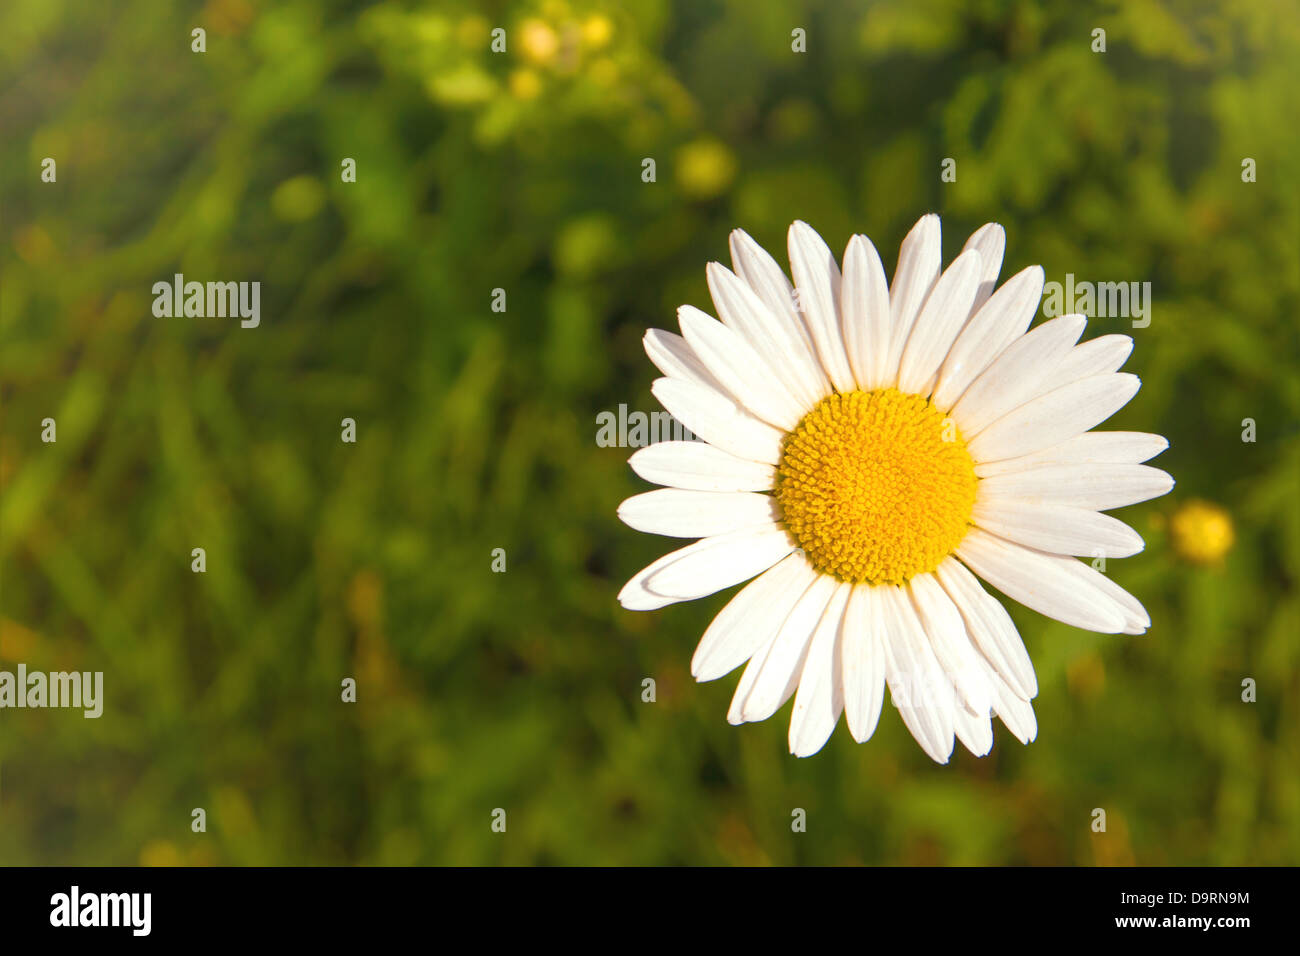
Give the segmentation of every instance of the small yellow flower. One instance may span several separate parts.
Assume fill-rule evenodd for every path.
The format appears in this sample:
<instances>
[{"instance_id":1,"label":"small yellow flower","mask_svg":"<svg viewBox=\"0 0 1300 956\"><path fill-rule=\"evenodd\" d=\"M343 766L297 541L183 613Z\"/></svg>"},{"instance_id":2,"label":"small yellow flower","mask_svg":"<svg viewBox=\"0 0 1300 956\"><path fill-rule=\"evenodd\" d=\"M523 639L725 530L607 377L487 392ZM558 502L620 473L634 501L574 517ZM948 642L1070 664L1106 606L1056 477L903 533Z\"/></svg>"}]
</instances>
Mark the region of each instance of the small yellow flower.
<instances>
[{"instance_id":1,"label":"small yellow flower","mask_svg":"<svg viewBox=\"0 0 1300 956\"><path fill-rule=\"evenodd\" d=\"M512 72L509 79L509 84L511 92L515 97L521 100L533 100L541 93L542 87L541 79L534 69L521 68Z\"/></svg>"},{"instance_id":2,"label":"small yellow flower","mask_svg":"<svg viewBox=\"0 0 1300 956\"><path fill-rule=\"evenodd\" d=\"M1216 565L1221 563L1234 544L1235 536L1233 521L1229 513L1219 505L1203 500L1192 500L1181 506L1173 515L1170 524L1170 531L1174 550L1183 559L1195 564Z\"/></svg>"},{"instance_id":3,"label":"small yellow flower","mask_svg":"<svg viewBox=\"0 0 1300 956\"><path fill-rule=\"evenodd\" d=\"M711 198L723 192L730 184L735 175L736 167L734 157L726 145L715 140L701 139L683 146L677 153L677 179L683 191L689 196L702 199Z\"/></svg>"},{"instance_id":4,"label":"small yellow flower","mask_svg":"<svg viewBox=\"0 0 1300 956\"><path fill-rule=\"evenodd\" d=\"M521 27L521 46L526 57L536 63L544 65L554 60L559 50L559 36L553 28L539 19L531 18L524 21Z\"/></svg>"},{"instance_id":5,"label":"small yellow flower","mask_svg":"<svg viewBox=\"0 0 1300 956\"><path fill-rule=\"evenodd\" d=\"M299 175L286 180L278 185L271 197L271 208L277 218L289 222L301 222L313 218L320 210L326 199L325 189L318 179L309 175Z\"/></svg>"},{"instance_id":6,"label":"small yellow flower","mask_svg":"<svg viewBox=\"0 0 1300 956\"><path fill-rule=\"evenodd\" d=\"M607 17L597 14L589 17L582 23L581 36L583 43L588 49L597 50L602 48L612 39L613 25Z\"/></svg>"}]
</instances>

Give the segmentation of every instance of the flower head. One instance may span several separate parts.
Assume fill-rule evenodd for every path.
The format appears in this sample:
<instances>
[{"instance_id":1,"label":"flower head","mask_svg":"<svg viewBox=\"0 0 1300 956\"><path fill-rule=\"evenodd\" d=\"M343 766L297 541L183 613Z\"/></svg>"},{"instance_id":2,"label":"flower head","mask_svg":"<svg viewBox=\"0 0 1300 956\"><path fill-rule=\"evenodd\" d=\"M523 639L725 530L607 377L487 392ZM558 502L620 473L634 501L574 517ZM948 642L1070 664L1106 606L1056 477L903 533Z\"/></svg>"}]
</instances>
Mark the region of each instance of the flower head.
<instances>
[{"instance_id":1,"label":"flower head","mask_svg":"<svg viewBox=\"0 0 1300 956\"><path fill-rule=\"evenodd\" d=\"M1118 370L1133 347L1127 335L1105 335L1080 344L1086 318L1067 314L1029 329L1043 291L1043 270L1030 266L996 289L1006 237L996 223L978 229L948 268L942 270L939 219L929 214L905 238L891 285L870 239L854 235L840 263L810 226L796 221L788 232L792 282L775 260L740 229L731 234L732 270L713 262L706 273L719 321L688 305L678 311L681 335L655 329L645 335L646 352L663 374L652 391L669 412L703 441L656 443L633 454L632 469L661 488L623 501L619 517L639 531L700 540L659 559L632 578L618 595L623 607L644 611L708 595L755 577L730 600L706 630L691 665L697 680L714 680L746 663L727 718L733 723L766 719L793 696L790 751L804 757L822 748L843 713L853 738L865 742L877 725L886 687L910 732L933 759L946 763L957 739L978 756L991 750L994 714L1024 743L1036 736L1034 668L1007 611L978 581L1055 620L1104 633L1143 633L1151 621L1138 601L1081 558L1124 558L1144 548L1136 531L1103 512L1167 493L1174 479L1143 463L1168 447L1158 434L1090 431L1134 397L1140 381Z\"/></svg>"}]
</instances>

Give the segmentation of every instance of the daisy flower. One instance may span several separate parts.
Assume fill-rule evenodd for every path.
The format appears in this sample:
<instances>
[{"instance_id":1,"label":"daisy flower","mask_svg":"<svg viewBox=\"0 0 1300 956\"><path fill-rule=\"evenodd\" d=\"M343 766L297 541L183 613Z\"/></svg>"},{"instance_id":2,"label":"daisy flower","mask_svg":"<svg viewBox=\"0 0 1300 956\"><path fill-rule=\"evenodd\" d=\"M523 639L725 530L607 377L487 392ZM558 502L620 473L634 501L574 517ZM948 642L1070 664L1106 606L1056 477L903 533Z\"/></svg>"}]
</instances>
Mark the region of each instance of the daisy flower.
<instances>
[{"instance_id":1,"label":"daisy flower","mask_svg":"<svg viewBox=\"0 0 1300 956\"><path fill-rule=\"evenodd\" d=\"M1041 266L1028 267L997 288L1006 235L997 223L979 228L948 268L942 269L939 218L927 214L903 241L892 285L869 238L852 237L840 266L824 241L807 223L794 222L787 235L793 285L779 264L741 229L730 235L732 269L710 262L706 279L720 321L688 305L678 311L681 335L652 328L645 337L646 352L663 374L651 389L666 410L701 440L653 443L630 456L635 473L662 488L624 500L618 516L637 531L699 540L659 559L634 576L618 595L625 609L648 610L709 595L753 578L713 619L694 654L691 671L699 682L717 679L746 663L727 716L732 724L767 719L794 696L788 743L798 757L820 751L843 713L852 737L863 743L877 726L886 687L907 728L931 759L947 763L956 739L980 757L992 748L994 715L1024 744L1036 737L1034 666L1006 609L978 580L1051 619L1096 632L1141 634L1151 623L1141 604L1093 565L1138 553L1145 545L1133 528L1103 512L1166 494L1174 483L1168 473L1142 464L1168 447L1158 434L1091 430L1126 404L1140 388L1138 377L1118 371L1134 345L1127 335L1105 335L1080 343L1086 317L1072 313L1029 328L1045 285Z\"/></svg>"}]
</instances>

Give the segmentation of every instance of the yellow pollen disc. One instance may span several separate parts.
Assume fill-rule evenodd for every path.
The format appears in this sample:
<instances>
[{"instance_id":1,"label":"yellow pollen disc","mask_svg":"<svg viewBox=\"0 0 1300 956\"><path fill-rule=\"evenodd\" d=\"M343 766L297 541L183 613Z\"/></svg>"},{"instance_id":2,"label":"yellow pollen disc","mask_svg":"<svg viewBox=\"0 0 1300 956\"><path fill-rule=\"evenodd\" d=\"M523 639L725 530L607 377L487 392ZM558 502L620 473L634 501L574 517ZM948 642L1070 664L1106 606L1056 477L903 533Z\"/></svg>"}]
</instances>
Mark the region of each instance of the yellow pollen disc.
<instances>
[{"instance_id":1,"label":"yellow pollen disc","mask_svg":"<svg viewBox=\"0 0 1300 956\"><path fill-rule=\"evenodd\" d=\"M957 547L968 530L978 482L973 461L954 423L925 398L891 389L831 394L815 406L786 438L774 489L788 530L814 569L851 583L902 584L918 574L932 571Z\"/></svg>"}]
</instances>

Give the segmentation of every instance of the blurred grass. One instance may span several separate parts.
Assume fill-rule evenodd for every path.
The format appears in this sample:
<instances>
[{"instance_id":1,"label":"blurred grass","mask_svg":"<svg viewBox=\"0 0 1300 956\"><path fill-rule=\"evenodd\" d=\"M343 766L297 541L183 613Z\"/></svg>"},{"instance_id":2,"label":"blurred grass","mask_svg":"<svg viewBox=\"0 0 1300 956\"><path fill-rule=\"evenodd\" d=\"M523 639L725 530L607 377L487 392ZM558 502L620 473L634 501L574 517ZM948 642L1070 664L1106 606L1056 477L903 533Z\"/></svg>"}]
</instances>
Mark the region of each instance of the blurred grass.
<instances>
[{"instance_id":1,"label":"blurred grass","mask_svg":"<svg viewBox=\"0 0 1300 956\"><path fill-rule=\"evenodd\" d=\"M880 2L339 2L77 3L13 0L0 11L0 228L5 236L0 316L0 668L104 670L107 712L97 722L63 710L0 713L0 863L863 863L1294 864L1300 860L1300 375L1299 17L1295 2ZM1156 304L1129 363L1145 387L1109 427L1163 432L1173 445L1158 462L1180 482L1171 497L1124 512L1148 541L1147 552L1108 569L1145 602L1155 624L1141 639L1088 634L1012 607L1040 675L1039 740L1025 749L1000 729L991 756L932 766L888 707L873 741L858 747L841 727L821 755L799 762L785 753L788 707L764 724L730 728L723 719L736 677L696 686L687 672L693 646L725 595L645 615L622 611L613 598L625 578L668 547L615 521L616 503L641 488L619 450L595 446L595 413L621 404L653 410L642 330L673 325L677 304L709 305L703 270L738 224L779 254L791 219L808 219L835 249L865 231L888 260L914 219L941 211L947 256L988 219L1008 228L1006 275L1040 261L1051 279L1152 281ZM150 286L172 276L262 281L262 324L152 317ZM1194 566L1170 545L1169 515L1193 498L1219 503L1233 518L1237 543L1219 566ZM1123 320L1097 319L1086 335L1129 330ZM191 808L208 810L208 834L190 833ZM39 182L43 157L58 159L58 184ZM39 441L44 417L58 419L58 444ZM345 676L360 685L355 706L338 701ZM490 30L507 28L507 53L490 53ZM1107 808L1108 833L1090 832L1092 808ZM357 444L339 442L343 417L357 419ZM808 833L789 832L793 808L808 810ZM192 27L207 28L207 53L190 52ZM957 158L957 182L939 182L942 158ZM190 548L202 546L208 573L190 573ZM489 829L495 807L509 812L505 837ZM342 158L356 158L357 183L340 182ZM657 679L658 703L639 700L645 676ZM508 573L490 573L495 547L507 549ZM807 30L807 54L790 52L793 28ZM1107 53L1090 52L1093 28L1107 29ZM1240 702L1243 678L1258 681L1258 702ZM1258 161L1258 183L1240 181L1245 156ZM1258 442L1241 442L1242 419L1257 421Z\"/></svg>"}]
</instances>

